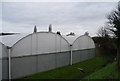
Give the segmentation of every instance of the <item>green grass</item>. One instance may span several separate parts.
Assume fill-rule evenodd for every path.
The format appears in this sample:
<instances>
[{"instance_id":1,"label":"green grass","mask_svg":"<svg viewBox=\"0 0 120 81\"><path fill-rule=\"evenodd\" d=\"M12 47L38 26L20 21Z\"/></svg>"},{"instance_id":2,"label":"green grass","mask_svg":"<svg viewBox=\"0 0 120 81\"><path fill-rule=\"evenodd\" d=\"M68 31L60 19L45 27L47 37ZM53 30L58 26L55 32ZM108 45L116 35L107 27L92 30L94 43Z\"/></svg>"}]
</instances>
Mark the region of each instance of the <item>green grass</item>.
<instances>
[{"instance_id":1,"label":"green grass","mask_svg":"<svg viewBox=\"0 0 120 81\"><path fill-rule=\"evenodd\" d=\"M35 75L23 78L26 79L80 79L88 75L92 72L93 72L94 69L106 63L107 63L108 59L109 60L111 59L108 57L95 57L95 58L85 61L75 64L71 66L67 66L65 67L59 68L45 72L39 73ZM81 70L80 72L78 68L80 68L84 69L85 73L82 73Z\"/></svg>"},{"instance_id":2,"label":"green grass","mask_svg":"<svg viewBox=\"0 0 120 81\"><path fill-rule=\"evenodd\" d=\"M105 67L101 69L96 72L95 72L88 76L83 79L120 79L120 74L119 76L120 72L117 72L115 66L116 68L116 62L115 62L111 64L110 64Z\"/></svg>"}]
</instances>

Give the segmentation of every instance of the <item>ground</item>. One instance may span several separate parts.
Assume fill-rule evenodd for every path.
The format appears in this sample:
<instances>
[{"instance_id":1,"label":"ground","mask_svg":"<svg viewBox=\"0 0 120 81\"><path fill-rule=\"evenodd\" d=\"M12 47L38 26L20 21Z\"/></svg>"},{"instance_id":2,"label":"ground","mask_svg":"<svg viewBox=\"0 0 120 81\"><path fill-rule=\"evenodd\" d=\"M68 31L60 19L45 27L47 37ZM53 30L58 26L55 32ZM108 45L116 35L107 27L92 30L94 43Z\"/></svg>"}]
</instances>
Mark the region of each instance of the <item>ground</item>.
<instances>
[{"instance_id":1,"label":"ground","mask_svg":"<svg viewBox=\"0 0 120 81\"><path fill-rule=\"evenodd\" d=\"M112 62L114 63L109 64L105 67L103 67L103 68L99 70L84 78L85 79L120 79L120 72L117 72L117 71L115 67L116 66L116 62Z\"/></svg>"},{"instance_id":2,"label":"ground","mask_svg":"<svg viewBox=\"0 0 120 81\"><path fill-rule=\"evenodd\" d=\"M113 57L100 56L102 57L98 56L100 57L96 57L92 59L81 62L74 64L71 66L67 66L60 68L59 68L45 72L39 73L35 75L23 78L26 79L82 79L82 78L87 76L96 71L97 68L99 68L100 70L101 66L102 66L108 63L112 58ZM83 71L80 71L80 69L83 69Z\"/></svg>"}]
</instances>

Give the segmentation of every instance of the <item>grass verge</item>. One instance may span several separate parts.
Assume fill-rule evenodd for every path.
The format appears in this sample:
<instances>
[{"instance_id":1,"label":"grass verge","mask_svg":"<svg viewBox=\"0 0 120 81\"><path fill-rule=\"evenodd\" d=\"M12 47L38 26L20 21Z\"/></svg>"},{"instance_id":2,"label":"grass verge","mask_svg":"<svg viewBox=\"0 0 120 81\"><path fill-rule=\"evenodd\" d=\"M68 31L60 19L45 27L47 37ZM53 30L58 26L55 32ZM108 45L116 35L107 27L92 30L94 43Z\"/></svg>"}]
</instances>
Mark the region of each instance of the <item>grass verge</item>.
<instances>
[{"instance_id":1,"label":"grass verge","mask_svg":"<svg viewBox=\"0 0 120 81\"><path fill-rule=\"evenodd\" d=\"M96 68L100 66L103 66L101 65L108 63L106 62L112 58L109 57L95 57L95 58L81 62L71 65L73 66L68 66L60 68L59 68L45 72L39 73L35 75L23 78L26 79L80 79L88 75L94 71L95 69ZM82 68L85 72L86 73L81 72L78 68Z\"/></svg>"},{"instance_id":2,"label":"grass verge","mask_svg":"<svg viewBox=\"0 0 120 81\"><path fill-rule=\"evenodd\" d=\"M117 72L116 69L116 62L112 62L114 63L110 64L103 68L99 70L84 78L84 80L86 79L90 79L88 80L93 79L120 79L120 72Z\"/></svg>"}]
</instances>

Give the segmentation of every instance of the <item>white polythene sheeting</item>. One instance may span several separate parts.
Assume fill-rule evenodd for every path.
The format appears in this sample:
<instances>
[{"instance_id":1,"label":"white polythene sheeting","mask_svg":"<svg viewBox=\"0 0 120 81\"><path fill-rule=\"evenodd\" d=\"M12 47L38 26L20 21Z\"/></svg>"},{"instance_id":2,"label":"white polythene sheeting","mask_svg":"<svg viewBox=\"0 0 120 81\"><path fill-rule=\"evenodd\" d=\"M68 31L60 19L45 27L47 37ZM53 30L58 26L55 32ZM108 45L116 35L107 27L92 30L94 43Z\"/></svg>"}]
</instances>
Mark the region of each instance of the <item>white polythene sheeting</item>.
<instances>
[{"instance_id":1,"label":"white polythene sheeting","mask_svg":"<svg viewBox=\"0 0 120 81\"><path fill-rule=\"evenodd\" d=\"M0 42L0 81L2 80L2 44Z\"/></svg>"},{"instance_id":2,"label":"white polythene sheeting","mask_svg":"<svg viewBox=\"0 0 120 81\"><path fill-rule=\"evenodd\" d=\"M1 38L0 42L7 46L11 47L18 41L22 38L30 34L26 33L22 33L24 34L18 34L10 35L6 35L0 36L0 40Z\"/></svg>"},{"instance_id":3,"label":"white polythene sheeting","mask_svg":"<svg viewBox=\"0 0 120 81\"><path fill-rule=\"evenodd\" d=\"M92 37L91 39L90 37L86 35L83 35L79 37L74 41L72 49L75 50L79 50L86 49L95 48L95 45L93 39L92 41Z\"/></svg>"},{"instance_id":4,"label":"white polythene sheeting","mask_svg":"<svg viewBox=\"0 0 120 81\"><path fill-rule=\"evenodd\" d=\"M2 80L2 59L0 59L0 81Z\"/></svg>"},{"instance_id":5,"label":"white polythene sheeting","mask_svg":"<svg viewBox=\"0 0 120 81\"><path fill-rule=\"evenodd\" d=\"M28 36L24 38L23 38L16 43L12 46L12 54L11 52L12 55L10 56L21 56L28 55L32 55L32 39L31 41L32 37L30 34L29 36Z\"/></svg>"},{"instance_id":6,"label":"white polythene sheeting","mask_svg":"<svg viewBox=\"0 0 120 81\"><path fill-rule=\"evenodd\" d=\"M2 43L0 43L0 60L2 57Z\"/></svg>"},{"instance_id":7,"label":"white polythene sheeting","mask_svg":"<svg viewBox=\"0 0 120 81\"><path fill-rule=\"evenodd\" d=\"M8 51L7 46L6 46L0 42L0 59L3 58L8 57Z\"/></svg>"},{"instance_id":8,"label":"white polythene sheeting","mask_svg":"<svg viewBox=\"0 0 120 81\"><path fill-rule=\"evenodd\" d=\"M16 56L32 55L39 54L51 53L62 52L71 50L69 48L69 44L66 39L59 35L54 33L46 32L36 32L38 33L34 33L29 35L25 37L19 41L14 45L13 44L12 51L12 55L13 57Z\"/></svg>"},{"instance_id":9,"label":"white polythene sheeting","mask_svg":"<svg viewBox=\"0 0 120 81\"><path fill-rule=\"evenodd\" d=\"M2 62L5 62L3 61L5 57L6 59L8 56L8 50L6 46L0 42L0 79L1 81L3 77L4 80L3 76L4 78L3 73L6 73L2 70L4 70L3 66L4 67L3 65L6 65Z\"/></svg>"}]
</instances>

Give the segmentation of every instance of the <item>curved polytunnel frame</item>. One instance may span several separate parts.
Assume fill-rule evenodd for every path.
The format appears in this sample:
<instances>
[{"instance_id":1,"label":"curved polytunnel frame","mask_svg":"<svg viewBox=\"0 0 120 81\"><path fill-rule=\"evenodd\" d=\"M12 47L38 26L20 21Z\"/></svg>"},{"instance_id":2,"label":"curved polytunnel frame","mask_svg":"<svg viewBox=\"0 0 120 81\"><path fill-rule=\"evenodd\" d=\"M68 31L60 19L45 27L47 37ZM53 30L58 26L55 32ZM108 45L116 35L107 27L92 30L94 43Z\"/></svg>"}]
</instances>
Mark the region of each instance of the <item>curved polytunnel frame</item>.
<instances>
[{"instance_id":1,"label":"curved polytunnel frame","mask_svg":"<svg viewBox=\"0 0 120 81\"><path fill-rule=\"evenodd\" d=\"M91 48L78 49L74 49L74 47L73 47L77 40L78 40L83 37L87 37L91 39L89 40L91 40L94 47L92 48L95 48L95 44L93 40L90 36L86 35L82 35L78 37L74 40L74 41L72 45L72 49L75 50L81 50L88 49L93 49Z\"/></svg>"},{"instance_id":2,"label":"curved polytunnel frame","mask_svg":"<svg viewBox=\"0 0 120 81\"><path fill-rule=\"evenodd\" d=\"M30 34L22 38L23 38L16 42L12 47L12 51L14 50L14 48L19 42L22 42L22 40L24 40L26 38L27 41L27 37L29 37L30 39L32 39L32 36L35 35L37 36L37 38L40 37L38 34L44 33L43 34L48 34L49 35L51 34L55 36L54 41L56 41L56 37L60 38L60 41L62 40L62 42L60 42L60 51L48 52L42 54L48 54L48 53L56 53L56 52L66 52L66 51L70 51L69 45L70 45L69 42L65 38L60 35L57 34L52 32L37 32L37 33L32 33L32 34ZM38 54L41 54L41 52L40 53L39 52L33 53L32 51L31 53L24 55L23 56L28 56L28 55L38 55ZM61 49L62 47L61 46L64 46L63 44L61 44L63 42L64 43L66 42L67 45L66 46L67 48L66 48L67 50L63 51L64 49ZM36 41L37 43L40 43L38 42L39 39L36 39ZM12 55L14 57L14 53L12 52ZM32 40L29 40L29 42L31 42L32 43ZM32 49L32 47L30 49ZM37 49L39 48L37 47ZM20 56L22 56L21 54ZM44 36L44 35L43 35ZM29 36L30 36L30 37ZM59 40L58 40L59 41ZM59 42L58 42L59 43ZM31 45L32 46L32 45ZM56 48L55 48L56 49ZM19 55L19 54L18 54Z\"/></svg>"}]
</instances>

